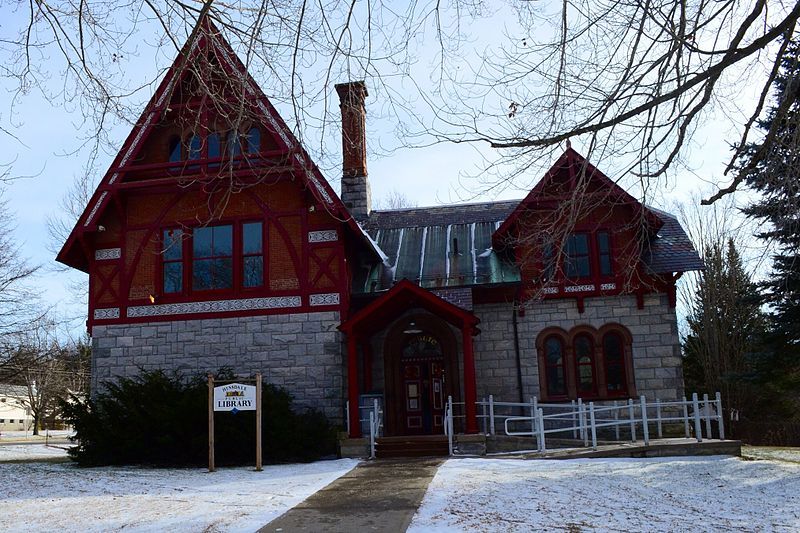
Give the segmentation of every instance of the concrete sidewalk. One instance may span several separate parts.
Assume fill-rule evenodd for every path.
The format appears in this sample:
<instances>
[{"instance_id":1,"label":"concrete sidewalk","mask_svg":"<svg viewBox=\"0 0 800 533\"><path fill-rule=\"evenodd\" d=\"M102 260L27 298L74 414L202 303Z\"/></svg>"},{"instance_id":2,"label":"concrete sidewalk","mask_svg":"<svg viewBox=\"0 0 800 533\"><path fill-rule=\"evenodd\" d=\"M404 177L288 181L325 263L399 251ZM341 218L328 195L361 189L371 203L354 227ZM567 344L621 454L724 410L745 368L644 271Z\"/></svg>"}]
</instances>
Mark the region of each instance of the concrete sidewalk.
<instances>
[{"instance_id":1,"label":"concrete sidewalk","mask_svg":"<svg viewBox=\"0 0 800 533\"><path fill-rule=\"evenodd\" d=\"M316 493L303 502L259 530L263 533L313 531L338 532L372 531L383 532L402 532L406 530L439 466L446 458L423 458L419 459L402 459L380 460L361 464L347 474Z\"/></svg>"}]
</instances>

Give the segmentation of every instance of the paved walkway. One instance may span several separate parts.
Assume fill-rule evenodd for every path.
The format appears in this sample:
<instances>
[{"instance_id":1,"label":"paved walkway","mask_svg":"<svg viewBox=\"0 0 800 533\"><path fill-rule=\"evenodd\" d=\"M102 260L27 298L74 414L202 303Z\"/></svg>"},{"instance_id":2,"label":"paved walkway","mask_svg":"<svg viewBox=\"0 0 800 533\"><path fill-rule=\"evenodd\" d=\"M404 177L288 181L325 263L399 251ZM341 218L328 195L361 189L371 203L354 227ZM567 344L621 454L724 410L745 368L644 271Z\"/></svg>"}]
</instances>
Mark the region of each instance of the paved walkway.
<instances>
[{"instance_id":1,"label":"paved walkway","mask_svg":"<svg viewBox=\"0 0 800 533\"><path fill-rule=\"evenodd\" d=\"M386 532L402 532L407 529L438 467L446 458L406 459L374 461L363 463L261 529L261 533L316 531L351 533L367 531Z\"/></svg>"}]
</instances>

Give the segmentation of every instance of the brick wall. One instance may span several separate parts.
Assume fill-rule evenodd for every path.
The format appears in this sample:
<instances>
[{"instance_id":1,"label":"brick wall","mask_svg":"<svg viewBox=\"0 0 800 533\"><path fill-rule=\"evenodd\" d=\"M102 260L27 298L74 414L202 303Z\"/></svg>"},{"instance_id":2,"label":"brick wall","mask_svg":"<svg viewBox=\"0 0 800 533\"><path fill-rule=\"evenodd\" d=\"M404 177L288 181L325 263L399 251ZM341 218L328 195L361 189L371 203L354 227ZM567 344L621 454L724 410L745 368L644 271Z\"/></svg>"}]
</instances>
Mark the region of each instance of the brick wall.
<instances>
[{"instance_id":1,"label":"brick wall","mask_svg":"<svg viewBox=\"0 0 800 533\"><path fill-rule=\"evenodd\" d=\"M526 400L533 395L540 396L537 356L535 345L537 334L548 326L558 326L568 331L577 325L588 325L598 328L610 322L619 323L631 332L635 383L639 395L644 394L649 399L671 400L682 397L684 393L680 349L675 310L669 307L666 295L649 295L644 297L644 309L637 309L635 296L620 296L585 299L585 313L579 313L574 300L554 300L532 301L527 304L525 316L518 317L518 323L523 389L523 396ZM504 401L519 401L519 397L511 304L485 304L475 306L474 312L480 319L481 334L475 338L475 354L479 397L491 394Z\"/></svg>"},{"instance_id":2,"label":"brick wall","mask_svg":"<svg viewBox=\"0 0 800 533\"><path fill-rule=\"evenodd\" d=\"M231 366L237 375L246 377L260 370L268 383L284 387L294 396L296 407L313 407L321 410L336 423L342 423L344 399L344 365L341 335L336 328L341 323L338 312L319 312L232 318L175 321L129 325L94 326L93 333L92 389L96 390L104 381L117 377L131 377L138 374L140 368L148 370L179 370L186 378Z\"/></svg>"}]
</instances>

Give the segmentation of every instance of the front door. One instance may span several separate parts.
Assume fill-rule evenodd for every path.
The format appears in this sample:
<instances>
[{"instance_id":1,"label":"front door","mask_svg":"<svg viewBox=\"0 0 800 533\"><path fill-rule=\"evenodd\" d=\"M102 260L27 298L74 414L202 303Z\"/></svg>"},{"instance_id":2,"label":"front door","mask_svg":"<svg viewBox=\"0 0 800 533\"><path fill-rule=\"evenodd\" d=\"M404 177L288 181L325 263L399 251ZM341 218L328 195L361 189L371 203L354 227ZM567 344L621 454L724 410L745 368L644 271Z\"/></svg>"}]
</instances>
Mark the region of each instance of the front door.
<instances>
[{"instance_id":1,"label":"front door","mask_svg":"<svg viewBox=\"0 0 800 533\"><path fill-rule=\"evenodd\" d=\"M439 340L431 335L422 333L407 339L403 348L399 369L402 382L402 405L400 409L400 427L406 435L421 435L442 434L446 396L444 358Z\"/></svg>"}]
</instances>

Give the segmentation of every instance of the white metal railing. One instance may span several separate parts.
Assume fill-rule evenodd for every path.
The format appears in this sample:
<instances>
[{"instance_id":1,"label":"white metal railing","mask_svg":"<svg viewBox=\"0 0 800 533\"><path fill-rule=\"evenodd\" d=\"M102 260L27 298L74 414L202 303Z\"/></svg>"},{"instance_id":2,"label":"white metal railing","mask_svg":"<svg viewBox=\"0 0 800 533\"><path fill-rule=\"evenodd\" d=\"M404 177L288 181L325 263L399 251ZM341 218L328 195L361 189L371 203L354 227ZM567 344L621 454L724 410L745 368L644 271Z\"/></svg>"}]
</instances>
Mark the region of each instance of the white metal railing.
<instances>
[{"instance_id":1,"label":"white metal railing","mask_svg":"<svg viewBox=\"0 0 800 533\"><path fill-rule=\"evenodd\" d=\"M375 442L376 438L382 436L384 427L383 415L384 413L380 406L378 399L373 398L372 405L359 405L359 424L368 422L367 431L370 443L370 458L375 458ZM345 407L346 430L350 435L350 403L346 400Z\"/></svg>"},{"instance_id":2,"label":"white metal railing","mask_svg":"<svg viewBox=\"0 0 800 533\"><path fill-rule=\"evenodd\" d=\"M536 397L532 397L529 403L495 401L493 396L478 402L485 432L495 436L499 424L506 436L528 436L536 439L538 452L546 452L546 435L566 434L577 440L582 440L584 446L597 448L597 429L609 428L613 430L613 440L621 441L621 429L627 428L631 442L637 442L637 429L641 429L644 444L649 446L651 424L655 429L657 438L662 438L664 424L682 423L686 439L691 437L690 425L698 442L703 442L703 428L707 439L713 438L712 422L716 423L718 439L725 440L725 432L721 397L719 392L713 401L705 393L701 402L696 392L691 399L665 402L658 399L650 402L642 395L637 402L631 399L624 403L615 401L610 405L596 405L592 402L585 403L580 399L567 404L557 404L539 403Z\"/></svg>"}]
</instances>

